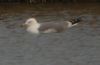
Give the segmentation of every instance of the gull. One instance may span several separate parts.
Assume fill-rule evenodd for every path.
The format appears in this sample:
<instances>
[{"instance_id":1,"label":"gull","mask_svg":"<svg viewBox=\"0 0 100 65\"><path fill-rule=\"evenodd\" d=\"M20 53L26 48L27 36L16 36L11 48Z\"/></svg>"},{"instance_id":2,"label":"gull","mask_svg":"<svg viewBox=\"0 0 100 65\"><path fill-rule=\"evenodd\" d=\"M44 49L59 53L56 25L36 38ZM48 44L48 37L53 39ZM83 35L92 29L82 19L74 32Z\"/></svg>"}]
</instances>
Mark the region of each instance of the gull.
<instances>
[{"instance_id":1,"label":"gull","mask_svg":"<svg viewBox=\"0 0 100 65\"><path fill-rule=\"evenodd\" d=\"M57 33L62 32L68 29L69 28L70 28L77 25L80 21L81 23L81 19L80 18L76 18L75 20L75 18L70 20L70 21L56 22L44 22L40 23L34 18L31 18L27 19L23 25L24 26L26 27L26 31L27 31L34 34L47 33Z\"/></svg>"}]
</instances>

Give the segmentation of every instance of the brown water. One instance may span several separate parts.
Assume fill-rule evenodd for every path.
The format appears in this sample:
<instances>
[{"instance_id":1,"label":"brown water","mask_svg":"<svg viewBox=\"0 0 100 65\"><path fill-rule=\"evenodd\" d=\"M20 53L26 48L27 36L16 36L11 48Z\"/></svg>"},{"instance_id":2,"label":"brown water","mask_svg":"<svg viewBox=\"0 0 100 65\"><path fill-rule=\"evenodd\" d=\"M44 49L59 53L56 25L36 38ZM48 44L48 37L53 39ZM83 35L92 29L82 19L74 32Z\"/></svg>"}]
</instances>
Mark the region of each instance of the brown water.
<instances>
[{"instance_id":1,"label":"brown water","mask_svg":"<svg viewBox=\"0 0 100 65\"><path fill-rule=\"evenodd\" d=\"M43 4L45 5L41 4L34 5L22 4L1 4L0 7L0 12L3 13L7 13L5 12L12 13L16 13L20 12L23 13L29 11L34 12L35 11L44 12L42 11L49 12L57 12L66 10L75 13L73 12L78 13L89 13L94 14L92 13L96 14L100 13L100 3L78 3L76 4Z\"/></svg>"}]
</instances>

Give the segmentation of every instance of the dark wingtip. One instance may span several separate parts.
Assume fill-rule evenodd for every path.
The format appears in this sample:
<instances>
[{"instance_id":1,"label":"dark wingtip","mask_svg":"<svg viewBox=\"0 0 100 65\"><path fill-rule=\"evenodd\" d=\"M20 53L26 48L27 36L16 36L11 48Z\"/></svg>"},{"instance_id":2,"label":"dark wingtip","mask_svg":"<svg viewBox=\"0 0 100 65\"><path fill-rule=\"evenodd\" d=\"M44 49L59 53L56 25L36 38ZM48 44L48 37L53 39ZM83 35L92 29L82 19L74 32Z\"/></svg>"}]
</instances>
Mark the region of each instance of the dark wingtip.
<instances>
[{"instance_id":1,"label":"dark wingtip","mask_svg":"<svg viewBox=\"0 0 100 65\"><path fill-rule=\"evenodd\" d=\"M73 24L74 24L78 23L82 21L82 17L75 17L73 18L69 21Z\"/></svg>"}]
</instances>

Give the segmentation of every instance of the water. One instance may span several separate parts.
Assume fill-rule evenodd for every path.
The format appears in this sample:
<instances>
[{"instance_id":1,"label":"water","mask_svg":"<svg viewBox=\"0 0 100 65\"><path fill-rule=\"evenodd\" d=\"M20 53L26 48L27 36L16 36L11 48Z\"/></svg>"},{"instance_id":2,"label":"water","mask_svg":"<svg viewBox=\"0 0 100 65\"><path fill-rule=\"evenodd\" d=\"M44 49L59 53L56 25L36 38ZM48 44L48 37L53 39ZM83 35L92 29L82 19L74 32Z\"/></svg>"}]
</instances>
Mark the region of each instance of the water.
<instances>
[{"instance_id":1,"label":"water","mask_svg":"<svg viewBox=\"0 0 100 65\"><path fill-rule=\"evenodd\" d=\"M90 3L82 4L78 3L80 4L69 4L65 5L61 4L57 5L58 4L52 5L35 5L17 4L1 4L0 9L0 65L100 65L100 23L100 8L98 3L92 4ZM61 22L67 20L68 20L72 17L79 17L77 16L82 16L83 18L83 22L79 24L79 25L69 29L64 32L60 33L42 34L38 35L34 35L30 34L23 29L20 25L24 23L26 19L31 18L29 17L34 17L40 22Z\"/></svg>"}]
</instances>

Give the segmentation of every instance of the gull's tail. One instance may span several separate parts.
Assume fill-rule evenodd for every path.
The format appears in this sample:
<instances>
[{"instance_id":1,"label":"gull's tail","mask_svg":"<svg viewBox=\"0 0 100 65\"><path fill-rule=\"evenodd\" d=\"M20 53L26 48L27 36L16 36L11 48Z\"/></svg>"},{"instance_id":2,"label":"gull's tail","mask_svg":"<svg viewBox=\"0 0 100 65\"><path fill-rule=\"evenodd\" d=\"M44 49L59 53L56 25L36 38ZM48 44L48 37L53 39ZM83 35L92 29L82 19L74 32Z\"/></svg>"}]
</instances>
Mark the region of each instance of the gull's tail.
<instances>
[{"instance_id":1,"label":"gull's tail","mask_svg":"<svg viewBox=\"0 0 100 65\"><path fill-rule=\"evenodd\" d=\"M76 18L72 18L70 21L72 24L73 25L78 23L82 21L82 17L78 17Z\"/></svg>"}]
</instances>

